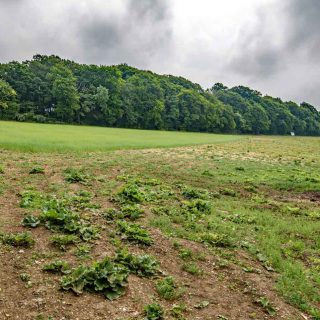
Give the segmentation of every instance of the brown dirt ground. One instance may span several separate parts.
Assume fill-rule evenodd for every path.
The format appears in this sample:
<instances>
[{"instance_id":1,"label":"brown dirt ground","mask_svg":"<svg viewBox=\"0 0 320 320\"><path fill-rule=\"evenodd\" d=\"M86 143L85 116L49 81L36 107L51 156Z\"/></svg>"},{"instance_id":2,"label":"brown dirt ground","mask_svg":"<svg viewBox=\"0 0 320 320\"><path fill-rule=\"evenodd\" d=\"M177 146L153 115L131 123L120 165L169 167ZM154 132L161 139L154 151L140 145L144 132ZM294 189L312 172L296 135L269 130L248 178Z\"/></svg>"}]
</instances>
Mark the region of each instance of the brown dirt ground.
<instances>
[{"instance_id":1,"label":"brown dirt ground","mask_svg":"<svg viewBox=\"0 0 320 320\"><path fill-rule=\"evenodd\" d=\"M172 240L162 234L156 229L149 228L155 243L148 249L130 245L131 252L146 252L156 257L159 261L163 272L174 276L185 290L184 295L176 301L170 302L159 299L155 290L155 279L130 276L128 286L125 295L111 302L96 294L85 293L80 296L59 290L59 276L44 273L41 268L55 256L60 257L62 253L51 246L48 239L53 234L42 227L31 230L36 241L35 246L27 250L0 245L0 320L13 319L34 320L40 314L62 320L143 319L143 307L156 299L168 310L175 304L183 301L187 307L184 318L204 320L219 319L219 315L231 320L260 319L307 319L301 312L286 303L274 290L276 275L265 270L259 263L254 261L244 252L237 252L236 259L246 265L259 270L259 273L245 273L239 264L235 263L224 267L219 266L219 259L203 245L184 240L179 240L184 246L198 252L204 252L206 256L205 261L198 261L199 265L204 272L202 276L193 276L182 270L181 266L183 262L172 245ZM32 185L45 192L50 184L64 184L61 171L69 165L75 166L91 160L74 159L70 156L63 159L56 157L49 159L45 156L41 157L35 155L28 157L30 163L37 161L45 164L45 175L36 175L30 178L27 168L21 166L17 167L14 162L8 162L5 174L6 182L9 186L0 197L0 232L16 232L26 230L19 225L25 210L19 207L19 192L25 188L28 181L32 178ZM113 231L111 226L107 224L95 212L91 212L93 221L98 224L105 225L101 238L96 243L92 252L93 259L100 259L114 254L115 246L108 240L108 234ZM255 301L259 296L266 296L278 310L277 315L273 317L264 311ZM76 266L79 262L72 253L72 248L61 257ZM118 174L121 167L107 172L97 170L96 175L104 174L110 179ZM32 285L28 288L19 276L23 272L30 274ZM112 206L104 197L100 196L93 200L104 208ZM208 306L201 310L194 307L204 300L209 302ZM14 160L21 163L27 161L16 156ZM166 319L173 319L167 311ZM71 189L77 189L78 185L71 185ZM92 186L93 190L99 186Z\"/></svg>"}]
</instances>

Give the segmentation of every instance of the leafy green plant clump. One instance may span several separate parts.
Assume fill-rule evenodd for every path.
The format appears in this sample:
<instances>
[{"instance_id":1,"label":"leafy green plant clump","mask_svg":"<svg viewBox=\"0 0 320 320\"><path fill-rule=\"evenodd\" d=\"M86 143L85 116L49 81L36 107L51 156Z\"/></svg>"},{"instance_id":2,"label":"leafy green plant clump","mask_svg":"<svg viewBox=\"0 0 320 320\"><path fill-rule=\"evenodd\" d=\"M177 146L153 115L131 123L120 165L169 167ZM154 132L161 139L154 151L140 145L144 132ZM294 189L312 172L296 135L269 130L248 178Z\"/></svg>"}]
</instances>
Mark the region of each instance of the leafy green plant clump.
<instances>
[{"instance_id":1,"label":"leafy green plant clump","mask_svg":"<svg viewBox=\"0 0 320 320\"><path fill-rule=\"evenodd\" d=\"M65 290L71 290L77 294L81 294L85 290L102 293L107 299L112 300L122 295L124 292L127 285L127 280L129 272L126 267L113 262L110 258L107 257L101 261L93 263L91 266L86 266L82 265L72 270L70 274L65 276L61 280L61 287Z\"/></svg>"},{"instance_id":2,"label":"leafy green plant clump","mask_svg":"<svg viewBox=\"0 0 320 320\"><path fill-rule=\"evenodd\" d=\"M159 271L159 263L152 257L148 255L134 255L130 253L129 252L127 248L123 248L123 249L118 250L115 258L114 261L127 267L130 272L136 274L140 276L152 276L158 273Z\"/></svg>"},{"instance_id":3,"label":"leafy green plant clump","mask_svg":"<svg viewBox=\"0 0 320 320\"><path fill-rule=\"evenodd\" d=\"M48 272L64 274L67 274L71 272L71 268L69 264L69 263L66 262L61 260L56 260L52 262L43 266L42 270Z\"/></svg>"},{"instance_id":4,"label":"leafy green plant clump","mask_svg":"<svg viewBox=\"0 0 320 320\"><path fill-rule=\"evenodd\" d=\"M183 270L193 275L198 276L202 274L203 272L198 266L195 262L187 262L182 265L182 270Z\"/></svg>"},{"instance_id":5,"label":"leafy green plant clump","mask_svg":"<svg viewBox=\"0 0 320 320\"><path fill-rule=\"evenodd\" d=\"M173 277L169 276L157 281L156 284L156 289L159 295L163 298L167 300L173 300L178 298L183 294L183 290L177 286L177 285Z\"/></svg>"},{"instance_id":6,"label":"leafy green plant clump","mask_svg":"<svg viewBox=\"0 0 320 320\"><path fill-rule=\"evenodd\" d=\"M77 243L79 240L79 238L77 236L73 235L55 235L50 238L51 242L61 250L66 251L68 245Z\"/></svg>"},{"instance_id":7,"label":"leafy green plant clump","mask_svg":"<svg viewBox=\"0 0 320 320\"><path fill-rule=\"evenodd\" d=\"M129 182L117 193L117 197L120 202L127 203L140 203L144 201L145 199L145 195L140 189L138 184L134 182Z\"/></svg>"},{"instance_id":8,"label":"leafy green plant clump","mask_svg":"<svg viewBox=\"0 0 320 320\"><path fill-rule=\"evenodd\" d=\"M75 234L79 236L82 240L87 241L99 238L99 234L97 229L82 219L78 213L71 212L69 208L65 204L65 202L53 199L48 201L43 209L40 219L44 223L47 228L54 231L58 231Z\"/></svg>"},{"instance_id":9,"label":"leafy green plant clump","mask_svg":"<svg viewBox=\"0 0 320 320\"><path fill-rule=\"evenodd\" d=\"M255 301L255 302L263 308L266 312L272 316L274 316L275 315L277 311L276 309L266 297L260 297L260 298Z\"/></svg>"},{"instance_id":10,"label":"leafy green plant clump","mask_svg":"<svg viewBox=\"0 0 320 320\"><path fill-rule=\"evenodd\" d=\"M22 219L22 220L21 224L26 227L34 228L38 226L40 223L40 219L37 217L32 215L28 215L26 216Z\"/></svg>"},{"instance_id":11,"label":"leafy green plant clump","mask_svg":"<svg viewBox=\"0 0 320 320\"><path fill-rule=\"evenodd\" d=\"M163 307L159 304L155 302L148 305L144 308L145 317L144 320L159 320L164 319L164 311Z\"/></svg>"},{"instance_id":12,"label":"leafy green plant clump","mask_svg":"<svg viewBox=\"0 0 320 320\"><path fill-rule=\"evenodd\" d=\"M183 208L185 211L196 215L206 214L210 214L212 209L212 203L209 201L204 200L200 199L193 199L195 200L188 201L184 203Z\"/></svg>"},{"instance_id":13,"label":"leafy green plant clump","mask_svg":"<svg viewBox=\"0 0 320 320\"><path fill-rule=\"evenodd\" d=\"M36 167L32 168L29 172L29 174L44 174L44 168L40 167Z\"/></svg>"},{"instance_id":14,"label":"leafy green plant clump","mask_svg":"<svg viewBox=\"0 0 320 320\"><path fill-rule=\"evenodd\" d=\"M126 219L135 220L139 218L143 215L143 209L137 204L128 204L121 207L120 210L114 209L116 208L111 208L107 209L103 215L103 216L106 220L111 221L121 219Z\"/></svg>"},{"instance_id":15,"label":"leafy green plant clump","mask_svg":"<svg viewBox=\"0 0 320 320\"><path fill-rule=\"evenodd\" d=\"M118 221L117 225L120 233L124 239L138 244L148 245L148 246L152 244L153 242L147 230L143 229L142 227L137 224L124 221Z\"/></svg>"},{"instance_id":16,"label":"leafy green plant clump","mask_svg":"<svg viewBox=\"0 0 320 320\"><path fill-rule=\"evenodd\" d=\"M82 171L84 170L80 170L73 168L66 168L68 169L64 170L64 177L67 182L72 183L80 183L85 184L88 182L89 178L89 176Z\"/></svg>"},{"instance_id":17,"label":"leafy green plant clump","mask_svg":"<svg viewBox=\"0 0 320 320\"><path fill-rule=\"evenodd\" d=\"M227 196L236 197L237 193L233 190L229 188L225 188L220 190L220 194L223 195Z\"/></svg>"},{"instance_id":18,"label":"leafy green plant clump","mask_svg":"<svg viewBox=\"0 0 320 320\"><path fill-rule=\"evenodd\" d=\"M21 195L20 207L25 208L30 208L32 209L41 208L46 200L44 196L39 192L32 190L29 190L22 192Z\"/></svg>"},{"instance_id":19,"label":"leafy green plant clump","mask_svg":"<svg viewBox=\"0 0 320 320\"><path fill-rule=\"evenodd\" d=\"M21 247L30 247L34 245L35 241L32 237L31 233L29 232L23 232L21 233L17 233L1 234L0 236L0 240L3 244L7 244L12 246Z\"/></svg>"},{"instance_id":20,"label":"leafy green plant clump","mask_svg":"<svg viewBox=\"0 0 320 320\"><path fill-rule=\"evenodd\" d=\"M211 246L216 247L231 248L235 246L233 239L229 236L230 235L219 233L207 232L202 234L201 233L200 238L201 242L203 242Z\"/></svg>"},{"instance_id":21,"label":"leafy green plant clump","mask_svg":"<svg viewBox=\"0 0 320 320\"><path fill-rule=\"evenodd\" d=\"M190 199L199 199L206 200L209 198L209 194L207 190L201 189L192 188L192 187L183 186L182 189L182 194L185 198Z\"/></svg>"},{"instance_id":22,"label":"leafy green plant clump","mask_svg":"<svg viewBox=\"0 0 320 320\"><path fill-rule=\"evenodd\" d=\"M64 202L60 200L54 199L50 199L52 200L46 202L43 209L40 219L44 222L46 227L51 230L58 231L62 231L73 232L77 231L80 227L80 216L77 214L72 212L66 207Z\"/></svg>"}]
</instances>

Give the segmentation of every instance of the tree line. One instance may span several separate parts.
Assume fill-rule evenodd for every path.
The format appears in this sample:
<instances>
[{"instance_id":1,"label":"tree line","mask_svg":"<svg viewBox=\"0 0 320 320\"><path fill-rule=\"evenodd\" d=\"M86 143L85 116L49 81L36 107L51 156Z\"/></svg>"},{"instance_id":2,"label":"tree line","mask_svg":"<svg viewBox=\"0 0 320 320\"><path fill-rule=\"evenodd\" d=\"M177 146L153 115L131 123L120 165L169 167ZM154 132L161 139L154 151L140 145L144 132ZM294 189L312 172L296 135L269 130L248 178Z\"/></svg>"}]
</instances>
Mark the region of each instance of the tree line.
<instances>
[{"instance_id":1,"label":"tree line","mask_svg":"<svg viewBox=\"0 0 320 320\"><path fill-rule=\"evenodd\" d=\"M262 134L288 134L292 131L299 135L320 135L320 114L314 106L304 102L299 105L292 101L286 102L270 96L264 96L259 92L243 86L229 88L218 82L212 88L204 90L201 86L184 78L170 75L159 75L149 71L140 70L124 64L113 66L101 66L80 64L54 56L35 55L32 60L20 63L16 61L0 65L0 119L9 120L55 123L66 123L131 128L173 130L205 132L232 132Z\"/></svg>"}]
</instances>

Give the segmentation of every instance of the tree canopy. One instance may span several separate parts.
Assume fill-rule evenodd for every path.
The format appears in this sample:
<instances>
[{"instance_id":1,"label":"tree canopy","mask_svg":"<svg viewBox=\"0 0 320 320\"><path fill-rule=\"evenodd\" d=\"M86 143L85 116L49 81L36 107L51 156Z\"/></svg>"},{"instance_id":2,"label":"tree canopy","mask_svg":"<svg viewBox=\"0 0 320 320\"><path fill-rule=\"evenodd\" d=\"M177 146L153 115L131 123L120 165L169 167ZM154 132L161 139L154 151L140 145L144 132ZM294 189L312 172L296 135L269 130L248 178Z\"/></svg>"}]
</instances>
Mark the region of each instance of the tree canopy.
<instances>
[{"instance_id":1,"label":"tree canopy","mask_svg":"<svg viewBox=\"0 0 320 320\"><path fill-rule=\"evenodd\" d=\"M199 85L184 78L170 75L159 75L149 71L140 70L124 64L113 66L100 66L80 64L54 56L36 55L29 61L0 64L0 119L57 123L71 123L132 128L193 131L202 132L232 132L262 134L288 134L293 131L300 135L320 135L320 114L315 107L305 102L299 105L294 102L285 102L278 98L263 96L260 92L244 86L229 88L221 83L214 84L211 89L205 90Z\"/></svg>"}]
</instances>

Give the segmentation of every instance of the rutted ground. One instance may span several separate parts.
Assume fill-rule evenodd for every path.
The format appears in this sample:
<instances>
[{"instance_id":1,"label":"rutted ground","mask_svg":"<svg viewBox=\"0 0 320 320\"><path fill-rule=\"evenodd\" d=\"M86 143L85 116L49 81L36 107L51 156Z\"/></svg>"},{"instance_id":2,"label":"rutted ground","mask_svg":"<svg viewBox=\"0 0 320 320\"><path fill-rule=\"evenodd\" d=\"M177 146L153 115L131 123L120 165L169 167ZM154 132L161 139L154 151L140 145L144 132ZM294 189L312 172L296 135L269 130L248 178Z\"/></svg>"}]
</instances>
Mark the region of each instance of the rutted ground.
<instances>
[{"instance_id":1,"label":"rutted ground","mask_svg":"<svg viewBox=\"0 0 320 320\"><path fill-rule=\"evenodd\" d=\"M0 165L3 172L0 176L0 228L2 242L0 248L0 319L160 319L163 310L165 319L309 319L319 319L320 237L320 211L319 140L311 138L292 139L267 137L250 139L211 146L82 154L34 154L5 151L0 154ZM56 272L43 271L44 266L60 260L60 268L55 264ZM79 272L75 281L74 267L87 266L87 271ZM102 278L111 280L113 286L106 287L98 281ZM103 262L105 266L95 265L96 274L90 268L94 262ZM104 277L107 266L112 274ZM17 233L24 233L22 239L16 237ZM71 290L84 292L76 296ZM103 294L115 298L111 302ZM93 285L92 276L97 280Z\"/></svg>"}]
</instances>

